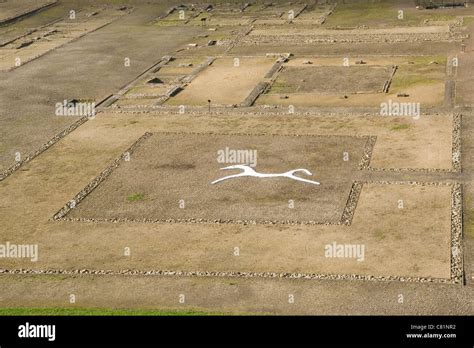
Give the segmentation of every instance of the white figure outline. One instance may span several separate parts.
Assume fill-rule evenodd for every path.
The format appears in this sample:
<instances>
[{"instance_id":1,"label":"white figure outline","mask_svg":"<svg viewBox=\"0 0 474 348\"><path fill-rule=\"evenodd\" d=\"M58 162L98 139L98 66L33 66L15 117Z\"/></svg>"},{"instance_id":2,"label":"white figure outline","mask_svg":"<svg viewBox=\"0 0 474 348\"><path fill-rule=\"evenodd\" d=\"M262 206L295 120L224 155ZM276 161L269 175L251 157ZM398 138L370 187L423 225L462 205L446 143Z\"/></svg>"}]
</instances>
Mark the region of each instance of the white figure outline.
<instances>
[{"instance_id":1,"label":"white figure outline","mask_svg":"<svg viewBox=\"0 0 474 348\"><path fill-rule=\"evenodd\" d=\"M306 179L295 176L294 173L298 172L302 172L307 175L313 175L310 171L306 169L296 169L292 170L282 173L273 174L257 173L254 169L247 165L232 165L233 166L224 167L219 170L226 170L239 169L243 171L241 173L230 175L216 180L210 183L214 184L230 179L240 177L249 177L266 178L283 177L298 181L304 182L316 185L320 185L319 182Z\"/></svg>"}]
</instances>

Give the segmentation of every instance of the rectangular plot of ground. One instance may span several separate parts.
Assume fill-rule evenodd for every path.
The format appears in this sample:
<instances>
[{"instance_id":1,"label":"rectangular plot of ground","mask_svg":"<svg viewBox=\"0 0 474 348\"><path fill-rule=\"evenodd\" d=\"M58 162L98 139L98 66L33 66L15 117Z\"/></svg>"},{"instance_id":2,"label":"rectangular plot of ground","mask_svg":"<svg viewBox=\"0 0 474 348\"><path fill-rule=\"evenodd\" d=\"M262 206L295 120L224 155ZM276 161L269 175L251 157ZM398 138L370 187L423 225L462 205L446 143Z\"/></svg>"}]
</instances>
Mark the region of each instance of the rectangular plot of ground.
<instances>
[{"instance_id":1,"label":"rectangular plot of ground","mask_svg":"<svg viewBox=\"0 0 474 348\"><path fill-rule=\"evenodd\" d=\"M275 104L282 105L307 106L370 106L379 107L381 103L386 103L390 101L418 103L423 107L442 106L445 95L446 57L441 55L419 56L377 56L363 55L356 57L351 57L348 61L349 67L345 67L350 78L337 74L327 77L323 75L324 84L314 78L308 79L303 76L296 78L297 74L290 75L286 69L318 69L331 71L343 70L344 57L319 57L309 56L292 58L284 65L284 69L269 91L259 96L256 102L257 105ZM312 91L304 90L304 84L318 84L318 88ZM367 79L356 72L365 71L372 73L374 79ZM387 72L385 78L376 76L383 70ZM342 87L345 83L351 88L346 90ZM321 86L327 86L327 90L321 92ZM389 90L385 89L386 93L380 93L384 86ZM284 74L288 75L288 82L283 78ZM287 70L291 72L299 70ZM325 98L319 98L322 94Z\"/></svg>"},{"instance_id":2,"label":"rectangular plot of ground","mask_svg":"<svg viewBox=\"0 0 474 348\"><path fill-rule=\"evenodd\" d=\"M215 61L195 78L186 88L175 97L166 102L175 105L207 105L209 99L214 104L219 104L228 105L241 103L250 93L257 84L263 79L265 75L271 68L275 60L271 58L239 58L237 61L232 58L222 58Z\"/></svg>"},{"instance_id":3,"label":"rectangular plot of ground","mask_svg":"<svg viewBox=\"0 0 474 348\"><path fill-rule=\"evenodd\" d=\"M451 186L391 184L364 184L352 225L348 226L305 225L295 226L215 224L172 224L103 223L87 224L87 230L82 223L65 223L53 224L54 233L44 233L41 244L44 250L47 245L52 252L38 261L37 267L48 268L66 268L162 270L233 272L268 272L321 275L321 279L331 275L345 275L350 279L357 275L364 277L377 277L394 280L404 277L404 281L418 281L418 277L439 279L450 282L450 236ZM331 257L325 251L334 245L363 246L363 255L344 255ZM127 259L116 254L113 250L121 250L124 245L130 246L135 256ZM21 261L11 260L7 266L19 268ZM240 248L240 257L235 257L232 253L236 245ZM55 247L58 239L63 240L61 248ZM404 204L403 209L398 208L400 198Z\"/></svg>"},{"instance_id":4,"label":"rectangular plot of ground","mask_svg":"<svg viewBox=\"0 0 474 348\"><path fill-rule=\"evenodd\" d=\"M357 169L367 141L366 137L223 135L157 133L139 144L129 162L125 161L104 181L73 209L69 213L67 217L100 220L112 220L117 219L139 221L191 220L240 222L251 221L262 223L274 222L329 223L340 223L352 185L351 173ZM219 170L238 163L255 164L254 170L260 173L282 173L301 168L309 170L314 175L310 176L301 172L294 174L299 177L320 182L316 185L287 178L266 178L242 177L211 184L214 180L240 172L240 170ZM244 150L256 154L256 161L250 157L232 157L233 150ZM345 151L351 156L344 160Z\"/></svg>"},{"instance_id":5,"label":"rectangular plot of ground","mask_svg":"<svg viewBox=\"0 0 474 348\"><path fill-rule=\"evenodd\" d=\"M269 93L319 93L323 94L330 93L356 93L381 92L385 81L389 78L390 70L388 67L375 67L359 66L355 67L333 66L313 66L309 67L285 67L278 76Z\"/></svg>"},{"instance_id":6,"label":"rectangular plot of ground","mask_svg":"<svg viewBox=\"0 0 474 348\"><path fill-rule=\"evenodd\" d=\"M450 278L451 254L451 241L452 185L422 185L368 183L364 185L358 202L357 211L354 217L352 226L355 233L360 233L364 230L366 234L363 238L367 244L367 252L370 248L371 258L379 259L380 264L379 271L385 270L386 274L405 276L419 276L441 278Z\"/></svg>"}]
</instances>

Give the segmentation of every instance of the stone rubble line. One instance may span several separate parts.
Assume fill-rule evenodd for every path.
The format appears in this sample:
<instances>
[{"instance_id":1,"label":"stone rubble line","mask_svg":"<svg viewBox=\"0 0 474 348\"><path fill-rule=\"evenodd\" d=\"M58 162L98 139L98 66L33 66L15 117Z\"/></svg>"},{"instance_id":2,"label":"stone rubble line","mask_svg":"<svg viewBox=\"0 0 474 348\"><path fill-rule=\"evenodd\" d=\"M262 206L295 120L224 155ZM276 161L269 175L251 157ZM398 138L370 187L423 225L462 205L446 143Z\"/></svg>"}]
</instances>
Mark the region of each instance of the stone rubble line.
<instances>
[{"instance_id":1,"label":"stone rubble line","mask_svg":"<svg viewBox=\"0 0 474 348\"><path fill-rule=\"evenodd\" d=\"M311 134L307 133L299 134L289 133L285 134L267 133L243 133L221 132L211 132L213 131L201 132L189 131L183 132L163 131L153 132L154 133L146 132L152 135L156 134L171 135L194 135L217 136L255 136L288 137L315 137L328 138L347 137L359 139L367 139L371 137L363 135L342 135L320 134Z\"/></svg>"},{"instance_id":2,"label":"stone rubble line","mask_svg":"<svg viewBox=\"0 0 474 348\"><path fill-rule=\"evenodd\" d=\"M258 224L271 225L350 225L353 217L362 186L356 182L352 185L350 193L340 221L336 222L305 221L285 220L269 220L261 221L253 220L193 219L139 219L117 218L108 219L102 218L66 218L65 216L99 185L122 163L127 155L131 155L136 148L144 141L155 134L178 135L237 136L273 136L277 137L281 136L292 137L320 137L333 138L339 136L325 135L299 134L273 134L227 133L171 132L164 132L154 133L146 132L125 151L108 167L85 187L70 201L53 216L51 220L59 220L71 222L93 222L132 223L181 223L190 224L201 223L254 225ZM359 168L364 168L369 164L376 137L358 136L348 136L355 138L363 139L367 138L364 154L359 164ZM70 204L74 201L74 205Z\"/></svg>"},{"instance_id":3,"label":"stone rubble line","mask_svg":"<svg viewBox=\"0 0 474 348\"><path fill-rule=\"evenodd\" d=\"M453 283L464 283L463 245L462 240L463 240L462 229L463 224L462 217L462 185L457 183L452 186L451 197L452 195L451 204L452 208L451 213L451 279Z\"/></svg>"},{"instance_id":4,"label":"stone rubble line","mask_svg":"<svg viewBox=\"0 0 474 348\"><path fill-rule=\"evenodd\" d=\"M462 168L461 159L462 148L461 143L461 139L462 115L456 112L453 116L453 122L452 145L452 168L454 172L461 172Z\"/></svg>"},{"instance_id":5,"label":"stone rubble line","mask_svg":"<svg viewBox=\"0 0 474 348\"><path fill-rule=\"evenodd\" d=\"M354 281L358 280L369 281L395 281L415 283L427 283L454 284L451 279L423 277L395 276L381 276L348 274L328 274L306 273L289 273L232 271L228 272L210 271L181 271L159 270L134 270L128 269L116 271L112 270L100 270L78 269L71 270L59 269L22 269L0 269L0 274L5 275L30 274L31 275L98 275L121 276L155 276L174 277L178 278L185 277L231 278L245 278L288 279L332 280L349 280Z\"/></svg>"},{"instance_id":6,"label":"stone rubble line","mask_svg":"<svg viewBox=\"0 0 474 348\"><path fill-rule=\"evenodd\" d=\"M376 136L368 136L368 139L365 145L363 155L360 161L359 166L359 170L366 170L370 169L370 163L373 152L377 138Z\"/></svg>"},{"instance_id":7,"label":"stone rubble line","mask_svg":"<svg viewBox=\"0 0 474 348\"><path fill-rule=\"evenodd\" d=\"M184 105L187 111L183 114L180 113L177 106L161 105L127 105L119 106L113 104L107 107L108 111L119 114L142 114L153 117L161 117L162 115L205 116L213 115L218 116L238 116L245 115L258 117L259 116L275 116L298 117L304 116L317 117L326 117L330 116L345 117L380 117L387 118L395 116L381 116L377 107L356 107L359 111L350 111L355 109L342 106L330 107L312 106L314 107L305 107L297 106L295 112L291 114L288 111L288 106L283 106L279 104L273 105L260 105L248 107L236 107L237 104L223 104L219 105L213 104L210 113L207 105ZM426 113L421 113L422 117L441 116L439 115L447 116L453 114L448 110L440 112L430 107Z\"/></svg>"},{"instance_id":8,"label":"stone rubble line","mask_svg":"<svg viewBox=\"0 0 474 348\"><path fill-rule=\"evenodd\" d=\"M341 219L338 225L342 225L351 226L352 222L360 195L363 187L363 183L359 182L354 182L352 185L351 190L346 203Z\"/></svg>"},{"instance_id":9,"label":"stone rubble line","mask_svg":"<svg viewBox=\"0 0 474 348\"><path fill-rule=\"evenodd\" d=\"M305 45L317 43L393 43L429 41L432 42L460 42L469 36L461 32L459 23L448 25L448 32L444 33L395 33L393 34L379 33L367 28L356 28L357 32L344 33L343 31L333 30L332 36L328 33L312 34L276 35L272 34L268 35L253 35L245 37L238 43L243 46L256 46L267 45L272 41L272 45L276 44L284 46L290 43L293 45Z\"/></svg>"},{"instance_id":10,"label":"stone rubble line","mask_svg":"<svg viewBox=\"0 0 474 348\"><path fill-rule=\"evenodd\" d=\"M398 68L398 65L393 65L391 69L392 69L388 79L384 84L382 89L382 93L388 93L389 91L389 89L392 83L393 78Z\"/></svg>"},{"instance_id":11,"label":"stone rubble line","mask_svg":"<svg viewBox=\"0 0 474 348\"><path fill-rule=\"evenodd\" d=\"M336 222L307 221L285 220L266 220L262 221L254 220L244 220L206 219L202 218L184 219L152 219L146 218L140 219L118 218L74 218L55 216L54 215L53 220L58 220L68 222L77 222L108 223L145 223L168 224L224 224L247 225L292 225L297 226L306 225L323 225L327 226L334 225L350 225L350 223L345 223L340 221Z\"/></svg>"}]
</instances>

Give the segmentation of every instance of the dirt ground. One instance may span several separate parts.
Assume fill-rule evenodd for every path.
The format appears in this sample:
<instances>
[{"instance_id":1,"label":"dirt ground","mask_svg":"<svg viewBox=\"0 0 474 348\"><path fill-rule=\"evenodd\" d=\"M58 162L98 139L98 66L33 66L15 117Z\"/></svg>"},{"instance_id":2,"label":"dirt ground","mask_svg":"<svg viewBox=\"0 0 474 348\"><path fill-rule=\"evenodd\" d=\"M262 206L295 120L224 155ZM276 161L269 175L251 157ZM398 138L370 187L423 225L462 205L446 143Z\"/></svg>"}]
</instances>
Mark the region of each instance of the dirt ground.
<instances>
[{"instance_id":1,"label":"dirt ground","mask_svg":"<svg viewBox=\"0 0 474 348\"><path fill-rule=\"evenodd\" d=\"M234 66L234 58L222 58L218 59L204 71L197 76L184 90L175 97L167 101L167 105L207 105L210 99L212 104L222 105L237 104L243 102L253 89L264 77L274 63L276 59L268 58L241 58L235 57L239 59L239 66Z\"/></svg>"},{"instance_id":2,"label":"dirt ground","mask_svg":"<svg viewBox=\"0 0 474 348\"><path fill-rule=\"evenodd\" d=\"M234 279L222 278L130 277L118 276L94 277L88 276L62 277L17 275L13 276L1 275L0 290L4 295L0 299L0 306L5 307L58 307L137 308L187 310L192 309L206 311L217 309L223 313L246 314L263 314L324 315L331 313L335 315L372 315L376 313L383 315L419 315L426 312L439 315L472 315L472 308L466 300L474 295L472 288L443 285L412 284L397 282L376 282L304 281L280 279ZM76 295L76 304L70 304L68 298L72 294ZM296 299L293 304L287 303L290 293ZM181 293L185 295L185 304L179 303ZM399 294L404 296L404 303L398 303ZM117 296L109 296L112 292Z\"/></svg>"},{"instance_id":3,"label":"dirt ground","mask_svg":"<svg viewBox=\"0 0 474 348\"><path fill-rule=\"evenodd\" d=\"M246 220L261 222L270 221L282 221L336 223L340 221L352 185L351 172L357 169L367 139L350 137L286 136L252 136L172 134L155 133L150 139L145 140L133 154L133 161L125 162L81 203L69 213L68 217L104 219L124 218L134 220L204 219L208 221L221 220L239 221ZM224 167L237 164L250 164L249 159L256 161L255 171L265 173L280 173L299 168L309 169L314 175L309 176L299 173L299 177L320 182L319 186L283 178L261 180L254 178L241 178L212 185L213 180L240 172L239 170L219 171ZM219 156L220 150L224 153L234 150L252 151L257 158L245 157L236 162L237 158ZM134 195L141 194L136 201L128 201ZM345 151L348 155L348 161L342 159ZM341 175L334 177L334 171ZM182 200L185 205L178 204Z\"/></svg>"},{"instance_id":4,"label":"dirt ground","mask_svg":"<svg viewBox=\"0 0 474 348\"><path fill-rule=\"evenodd\" d=\"M323 67L313 67L288 67L279 73L278 77L271 89L281 93L289 93L294 92L298 93L315 92L319 94L331 94L338 93L343 94L381 92L385 81L389 79L390 71L387 67L372 67L358 66L350 68L341 66Z\"/></svg>"}]
</instances>

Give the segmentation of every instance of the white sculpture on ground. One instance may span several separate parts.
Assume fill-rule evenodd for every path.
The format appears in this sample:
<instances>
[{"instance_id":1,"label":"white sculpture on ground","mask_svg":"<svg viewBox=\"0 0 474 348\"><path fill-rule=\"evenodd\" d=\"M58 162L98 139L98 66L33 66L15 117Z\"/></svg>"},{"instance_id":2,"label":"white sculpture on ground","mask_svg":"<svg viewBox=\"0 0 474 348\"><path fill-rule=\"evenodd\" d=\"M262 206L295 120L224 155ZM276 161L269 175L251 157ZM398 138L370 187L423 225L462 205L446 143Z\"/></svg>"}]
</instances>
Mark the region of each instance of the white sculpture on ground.
<instances>
[{"instance_id":1,"label":"white sculpture on ground","mask_svg":"<svg viewBox=\"0 0 474 348\"><path fill-rule=\"evenodd\" d=\"M243 171L237 174L231 175L216 180L210 183L215 184L232 178L243 177L271 178L279 177L283 177L298 181L304 182L316 185L320 185L320 183L315 181L305 179L295 176L294 173L298 172L302 172L307 175L312 175L312 173L306 169L297 169L282 173L278 174L269 174L259 173L249 166L245 165L234 165L226 167L220 169L223 170L239 169Z\"/></svg>"}]
</instances>

